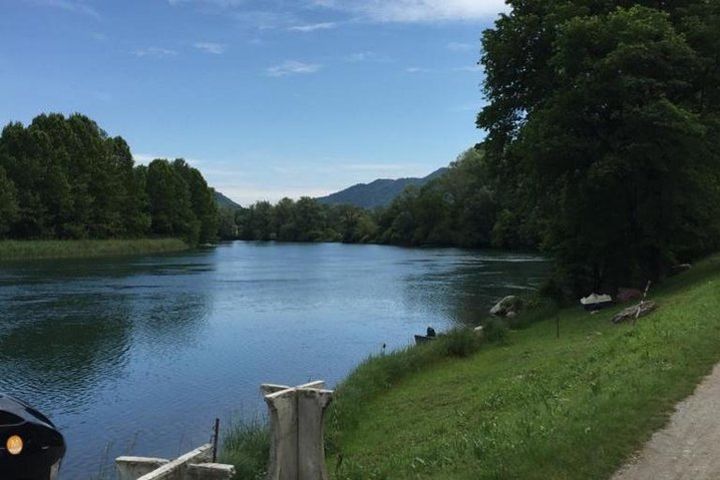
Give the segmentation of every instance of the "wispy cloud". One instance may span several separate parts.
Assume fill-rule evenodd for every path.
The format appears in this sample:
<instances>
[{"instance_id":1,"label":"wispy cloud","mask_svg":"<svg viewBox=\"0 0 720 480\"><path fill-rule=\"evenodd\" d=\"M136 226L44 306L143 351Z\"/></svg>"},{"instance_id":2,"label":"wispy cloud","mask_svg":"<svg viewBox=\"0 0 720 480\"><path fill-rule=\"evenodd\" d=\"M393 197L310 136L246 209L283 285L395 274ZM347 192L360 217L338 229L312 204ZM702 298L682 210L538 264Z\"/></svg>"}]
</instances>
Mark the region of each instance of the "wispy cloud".
<instances>
[{"instance_id":1,"label":"wispy cloud","mask_svg":"<svg viewBox=\"0 0 720 480\"><path fill-rule=\"evenodd\" d=\"M409 67L405 69L406 74L407 73L415 74L422 73L428 73L432 71L433 70L425 68L419 67Z\"/></svg>"},{"instance_id":2,"label":"wispy cloud","mask_svg":"<svg viewBox=\"0 0 720 480\"><path fill-rule=\"evenodd\" d=\"M296 9L292 8L292 3L286 4L285 0L265 0L261 1L243 0L166 0L170 5L177 7L188 6L193 7L200 13L222 15L233 20L239 25L244 28L259 30L286 29L295 26L304 26L303 22L294 13Z\"/></svg>"},{"instance_id":3,"label":"wispy cloud","mask_svg":"<svg viewBox=\"0 0 720 480\"><path fill-rule=\"evenodd\" d=\"M79 0L24 0L28 3L39 6L60 9L69 12L90 16L99 19L101 14L91 6L84 2Z\"/></svg>"},{"instance_id":4,"label":"wispy cloud","mask_svg":"<svg viewBox=\"0 0 720 480\"><path fill-rule=\"evenodd\" d=\"M289 60L277 65L270 67L266 70L267 75L273 77L281 77L296 74L312 74L318 72L322 67L322 65L309 63L293 60Z\"/></svg>"},{"instance_id":5,"label":"wispy cloud","mask_svg":"<svg viewBox=\"0 0 720 480\"><path fill-rule=\"evenodd\" d=\"M174 50L161 47L153 47L137 49L132 52L134 56L141 57L168 57L175 56L179 53Z\"/></svg>"},{"instance_id":6,"label":"wispy cloud","mask_svg":"<svg viewBox=\"0 0 720 480\"><path fill-rule=\"evenodd\" d=\"M315 6L341 10L361 15L370 20L384 22L426 22L449 21L474 21L487 19L508 10L505 0L312 0Z\"/></svg>"},{"instance_id":7,"label":"wispy cloud","mask_svg":"<svg viewBox=\"0 0 720 480\"><path fill-rule=\"evenodd\" d=\"M336 28L339 24L335 22L323 22L321 23L308 24L302 25L298 25L290 27L289 30L292 31L304 33L308 33L320 30L327 30Z\"/></svg>"},{"instance_id":8,"label":"wispy cloud","mask_svg":"<svg viewBox=\"0 0 720 480\"><path fill-rule=\"evenodd\" d=\"M211 5L224 8L238 6L248 3L244 0L168 0L169 5L177 5L194 3Z\"/></svg>"},{"instance_id":9,"label":"wispy cloud","mask_svg":"<svg viewBox=\"0 0 720 480\"><path fill-rule=\"evenodd\" d=\"M475 44L456 42L451 42L446 45L447 50L458 52L469 51L475 50L477 48Z\"/></svg>"},{"instance_id":10,"label":"wispy cloud","mask_svg":"<svg viewBox=\"0 0 720 480\"><path fill-rule=\"evenodd\" d=\"M135 162L143 165L147 165L154 160L159 159L167 159L172 161L177 158L182 158L189 164L193 166L197 166L203 163L202 161L195 159L189 159L182 156L168 155L161 155L145 153L136 153L132 155Z\"/></svg>"},{"instance_id":11,"label":"wispy cloud","mask_svg":"<svg viewBox=\"0 0 720 480\"><path fill-rule=\"evenodd\" d=\"M359 163L357 164L351 164L341 166L343 170L366 172L405 172L417 168L418 166L414 164L387 164Z\"/></svg>"},{"instance_id":12,"label":"wispy cloud","mask_svg":"<svg viewBox=\"0 0 720 480\"><path fill-rule=\"evenodd\" d=\"M389 57L382 55L376 53L371 51L366 51L362 52L356 52L351 54L344 57L344 61L352 63L365 62L375 62L382 63L392 61Z\"/></svg>"},{"instance_id":13,"label":"wispy cloud","mask_svg":"<svg viewBox=\"0 0 720 480\"><path fill-rule=\"evenodd\" d=\"M473 66L468 66L458 67L454 69L454 71L463 72L473 72L471 73L479 72L483 72L483 68L479 65L471 65Z\"/></svg>"},{"instance_id":14,"label":"wispy cloud","mask_svg":"<svg viewBox=\"0 0 720 480\"><path fill-rule=\"evenodd\" d=\"M208 54L220 55L224 53L227 49L227 45L219 43L211 42L197 42L193 44L194 48Z\"/></svg>"}]
</instances>

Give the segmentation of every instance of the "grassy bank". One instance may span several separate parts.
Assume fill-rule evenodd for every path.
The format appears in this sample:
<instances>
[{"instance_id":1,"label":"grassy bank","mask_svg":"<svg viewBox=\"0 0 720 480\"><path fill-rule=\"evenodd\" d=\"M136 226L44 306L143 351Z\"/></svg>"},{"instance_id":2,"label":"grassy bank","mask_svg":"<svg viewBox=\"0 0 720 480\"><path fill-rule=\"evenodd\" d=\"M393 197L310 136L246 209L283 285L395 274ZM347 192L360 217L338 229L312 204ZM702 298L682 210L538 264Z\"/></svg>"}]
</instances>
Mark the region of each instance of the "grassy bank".
<instances>
[{"instance_id":1,"label":"grassy bank","mask_svg":"<svg viewBox=\"0 0 720 480\"><path fill-rule=\"evenodd\" d=\"M0 242L0 261L63 258L86 258L106 256L161 253L182 251L189 248L186 243L178 239L135 239L131 240L66 240L16 241L10 240Z\"/></svg>"},{"instance_id":2,"label":"grassy bank","mask_svg":"<svg viewBox=\"0 0 720 480\"><path fill-rule=\"evenodd\" d=\"M667 420L674 404L687 396L720 358L720 255L698 264L692 271L667 281L650 296L660 304L659 310L638 322L637 326L610 324L615 308L592 316L576 308L557 311L546 307L532 312L516 323L530 326L511 333L496 325L489 332L493 340L480 346L467 335L457 334L434 344L373 358L360 365L337 390L336 399L327 418L327 451L331 476L336 479L606 479ZM256 466L267 450L262 443L238 440L251 434L252 428L236 438L225 452L254 459ZM556 338L557 319L560 323L560 338ZM262 429L256 424L253 435ZM253 478L251 469L244 478Z\"/></svg>"},{"instance_id":3,"label":"grassy bank","mask_svg":"<svg viewBox=\"0 0 720 480\"><path fill-rule=\"evenodd\" d=\"M670 280L651 296L661 305L657 312L640 320L636 327L611 325L612 310L593 315L574 309L564 310L521 331L510 333L508 345L486 346L468 359L449 359L399 381L344 413L348 406L342 392L352 389L353 376L338 392L338 424L330 427L340 432L336 448L343 460L338 467L336 458L330 459L337 478L438 479L605 479L666 420L674 404L691 393L698 382L720 358L720 257L714 257L697 266L693 271ZM556 317L561 321L560 339L556 338ZM353 375L374 367L371 361Z\"/></svg>"}]
</instances>

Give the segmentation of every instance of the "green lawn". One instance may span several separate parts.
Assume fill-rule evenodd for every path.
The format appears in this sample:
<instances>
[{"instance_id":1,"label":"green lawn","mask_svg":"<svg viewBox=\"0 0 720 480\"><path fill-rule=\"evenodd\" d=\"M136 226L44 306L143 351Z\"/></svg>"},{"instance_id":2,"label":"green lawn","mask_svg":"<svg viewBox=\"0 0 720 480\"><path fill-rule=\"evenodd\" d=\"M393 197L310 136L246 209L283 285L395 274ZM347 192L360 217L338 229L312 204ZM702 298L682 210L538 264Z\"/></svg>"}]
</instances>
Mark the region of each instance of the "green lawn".
<instances>
[{"instance_id":1,"label":"green lawn","mask_svg":"<svg viewBox=\"0 0 720 480\"><path fill-rule=\"evenodd\" d=\"M609 320L617 308L592 316L576 308L563 310L528 328L510 333L506 345L484 345L478 352L466 358L445 357L402 375L379 374L379 363L406 365L405 357L421 355L402 351L395 360L376 359L366 362L337 390L337 398L328 422L330 471L338 479L606 479L657 429L663 426L676 403L693 392L696 385L720 358L720 255L698 264L692 271L665 282L659 290L651 291L651 298L660 304L659 310L638 322L637 327L612 325ZM556 339L556 314L561 318L561 339ZM358 386L364 382L371 392L364 394Z\"/></svg>"},{"instance_id":2,"label":"green lawn","mask_svg":"<svg viewBox=\"0 0 720 480\"><path fill-rule=\"evenodd\" d=\"M121 239L117 240L42 240L16 241L10 240L0 241L0 261L58 258L85 258L118 255L146 254L181 251L189 248L186 243L178 239L134 239L130 240Z\"/></svg>"}]
</instances>

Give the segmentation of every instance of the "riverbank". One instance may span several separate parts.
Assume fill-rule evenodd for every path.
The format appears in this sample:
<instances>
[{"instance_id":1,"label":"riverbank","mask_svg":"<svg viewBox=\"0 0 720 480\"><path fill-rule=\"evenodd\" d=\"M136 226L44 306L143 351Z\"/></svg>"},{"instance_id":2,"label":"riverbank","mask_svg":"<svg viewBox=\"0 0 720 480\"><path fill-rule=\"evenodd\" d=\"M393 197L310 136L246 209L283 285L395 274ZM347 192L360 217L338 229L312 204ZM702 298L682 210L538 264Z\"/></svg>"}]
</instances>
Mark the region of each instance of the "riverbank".
<instances>
[{"instance_id":1,"label":"riverbank","mask_svg":"<svg viewBox=\"0 0 720 480\"><path fill-rule=\"evenodd\" d=\"M613 325L609 320L619 307L591 315L577 308L526 313L527 328L507 333L500 327L489 332L496 342L487 342L478 349L464 340L451 341L454 353L441 344L419 347L369 359L359 367L337 388L335 401L327 418L328 468L335 479L380 478L405 479L483 479L506 478L539 479L607 479L666 421L675 404L689 395L720 358L720 255L697 264L691 271L667 281L650 295L660 306L656 312L633 325ZM266 448L257 427L230 436L225 457L241 459L245 467L262 464ZM557 339L557 319L561 325Z\"/></svg>"},{"instance_id":2,"label":"riverbank","mask_svg":"<svg viewBox=\"0 0 720 480\"><path fill-rule=\"evenodd\" d=\"M449 359L405 377L355 408L347 404L342 393L352 388L353 376L338 389L334 427L339 433L332 468L337 469L336 478L430 478L477 479L504 478L542 479L607 478L665 422L674 405L689 395L720 358L720 255L699 263L692 271L670 280L650 296L661 305L657 312L640 320L636 326L611 324L610 319L618 308L591 315L577 308L562 310L523 330L510 333L507 345L487 345L469 359ZM560 339L556 338L556 321L560 319ZM359 369L373 369L373 361ZM341 454L342 464L335 463Z\"/></svg>"},{"instance_id":3,"label":"riverbank","mask_svg":"<svg viewBox=\"0 0 720 480\"><path fill-rule=\"evenodd\" d=\"M12 240L0 241L0 261L66 258L88 258L108 256L166 253L188 250L189 246L182 240L169 238L171 239L126 239L104 240L38 240L18 241Z\"/></svg>"}]
</instances>

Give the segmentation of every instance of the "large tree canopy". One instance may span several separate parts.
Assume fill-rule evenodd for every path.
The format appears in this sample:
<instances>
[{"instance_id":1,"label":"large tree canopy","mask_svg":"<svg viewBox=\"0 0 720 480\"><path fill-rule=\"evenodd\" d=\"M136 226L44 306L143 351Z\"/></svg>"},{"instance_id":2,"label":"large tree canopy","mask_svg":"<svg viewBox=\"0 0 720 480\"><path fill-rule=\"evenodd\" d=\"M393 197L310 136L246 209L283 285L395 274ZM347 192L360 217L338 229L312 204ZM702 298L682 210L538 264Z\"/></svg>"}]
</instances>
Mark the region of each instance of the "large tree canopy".
<instances>
[{"instance_id":1,"label":"large tree canopy","mask_svg":"<svg viewBox=\"0 0 720 480\"><path fill-rule=\"evenodd\" d=\"M212 241L217 235L218 215L212 192L199 172L180 159L171 164L165 160L156 160L148 167L136 167L128 145L121 137L111 138L90 119L78 114L65 117L59 114L37 116L27 128L17 122L6 125L0 137L0 236L21 239L48 238L101 238L138 237L152 234L180 236L192 243Z\"/></svg>"},{"instance_id":2,"label":"large tree canopy","mask_svg":"<svg viewBox=\"0 0 720 480\"><path fill-rule=\"evenodd\" d=\"M717 128L720 108L719 85L720 59L715 48L720 40L719 3L704 1L549 1L512 0L513 11L483 35L485 51L482 61L487 69L485 89L490 104L478 116L478 126L489 131L485 146L489 168L501 204L514 215L502 216L495 230L536 234L545 249L556 256L561 277L578 293L661 277L673 263L690 259L717 247L720 236L720 170Z\"/></svg>"}]
</instances>

